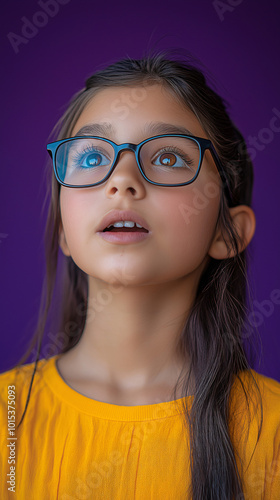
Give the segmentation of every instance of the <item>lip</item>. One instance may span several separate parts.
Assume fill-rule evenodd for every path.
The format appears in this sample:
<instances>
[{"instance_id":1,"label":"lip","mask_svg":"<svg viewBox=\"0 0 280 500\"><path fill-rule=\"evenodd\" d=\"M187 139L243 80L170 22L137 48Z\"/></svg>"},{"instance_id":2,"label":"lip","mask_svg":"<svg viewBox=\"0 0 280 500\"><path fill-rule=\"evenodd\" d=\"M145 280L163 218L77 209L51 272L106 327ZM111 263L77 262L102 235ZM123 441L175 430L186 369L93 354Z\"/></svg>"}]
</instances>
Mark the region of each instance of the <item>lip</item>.
<instances>
[{"instance_id":1,"label":"lip","mask_svg":"<svg viewBox=\"0 0 280 500\"><path fill-rule=\"evenodd\" d=\"M146 220L142 217L136 212L129 210L112 210L103 218L97 231L99 236L106 241L117 244L126 244L139 242L145 240L150 234L150 228ZM104 232L102 231L109 225L114 223L118 221L125 221L127 220L132 221L139 224L149 232L112 232L108 231Z\"/></svg>"},{"instance_id":2,"label":"lip","mask_svg":"<svg viewBox=\"0 0 280 500\"><path fill-rule=\"evenodd\" d=\"M123 244L136 243L144 240L148 238L150 234L151 233L139 232L127 232L129 233L121 232L98 232L98 235L103 239L111 243L119 244Z\"/></svg>"},{"instance_id":3,"label":"lip","mask_svg":"<svg viewBox=\"0 0 280 500\"><path fill-rule=\"evenodd\" d=\"M100 224L96 232L101 232L107 227L111 224L113 224L118 221L132 221L137 223L150 232L149 226L145 219L141 217L138 213L130 210L112 210L102 219ZM147 233L135 233L138 234L149 234ZM128 232L123 234L129 234Z\"/></svg>"}]
</instances>

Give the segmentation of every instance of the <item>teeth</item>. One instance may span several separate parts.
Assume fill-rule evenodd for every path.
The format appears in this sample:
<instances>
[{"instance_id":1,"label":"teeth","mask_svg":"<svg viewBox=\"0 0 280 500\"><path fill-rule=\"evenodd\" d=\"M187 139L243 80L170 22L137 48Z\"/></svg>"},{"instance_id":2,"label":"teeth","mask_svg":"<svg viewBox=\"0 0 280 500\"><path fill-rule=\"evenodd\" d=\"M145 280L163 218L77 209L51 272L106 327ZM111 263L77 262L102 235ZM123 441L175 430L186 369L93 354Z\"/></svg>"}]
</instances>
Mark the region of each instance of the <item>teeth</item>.
<instances>
[{"instance_id":1,"label":"teeth","mask_svg":"<svg viewBox=\"0 0 280 500\"><path fill-rule=\"evenodd\" d=\"M115 223L110 226L112 226L117 228L124 227L124 222L115 222Z\"/></svg>"},{"instance_id":2,"label":"teeth","mask_svg":"<svg viewBox=\"0 0 280 500\"><path fill-rule=\"evenodd\" d=\"M135 223L131 221L124 221L124 227L128 227L131 228L135 226Z\"/></svg>"},{"instance_id":3,"label":"teeth","mask_svg":"<svg viewBox=\"0 0 280 500\"><path fill-rule=\"evenodd\" d=\"M107 228L113 227L111 226L118 228L122 227L126 227L131 228L135 226L135 223L132 221L119 221L112 224ZM136 222L136 226L139 228L142 228L142 226L137 223Z\"/></svg>"}]
</instances>

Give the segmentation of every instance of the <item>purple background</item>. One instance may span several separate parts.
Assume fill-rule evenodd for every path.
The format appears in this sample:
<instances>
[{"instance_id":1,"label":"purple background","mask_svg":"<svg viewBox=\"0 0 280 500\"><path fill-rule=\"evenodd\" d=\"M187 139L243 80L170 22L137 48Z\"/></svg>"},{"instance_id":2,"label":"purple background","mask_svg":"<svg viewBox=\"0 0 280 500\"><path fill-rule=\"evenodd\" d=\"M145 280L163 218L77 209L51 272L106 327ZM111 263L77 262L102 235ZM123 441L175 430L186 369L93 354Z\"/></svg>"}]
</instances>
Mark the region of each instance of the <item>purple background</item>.
<instances>
[{"instance_id":1,"label":"purple background","mask_svg":"<svg viewBox=\"0 0 280 500\"><path fill-rule=\"evenodd\" d=\"M262 131L270 128L270 121L274 115L273 108L279 110L279 117L275 123L280 129L279 62L279 5L278 1L228 0L218 4L228 10L217 12L217 2L183 0L144 2L90 2L74 0L63 0L52 17L46 14L44 19L36 14L43 9L38 1L12 1L6 4L6 12L2 13L2 76L1 80L3 101L1 109L2 137L0 236L1 280L1 340L0 371L8 370L21 356L35 326L44 271L43 233L46 213L41 211L44 197L43 174L47 158L46 145L52 128L61 115L72 95L83 87L85 79L97 69L127 55L134 58L141 57L147 48L186 48L206 66L216 81L216 90L231 103L231 115L247 140L250 135L257 137L262 150L253 150L255 173L253 204L257 220L256 233L250 247L252 258L250 282L253 290L253 299L259 302L269 300L273 290L280 289L279 253L279 194L280 190L279 145L280 132ZM258 328L263 344L262 362L254 366L259 371L280 381L279 342L280 305L274 305L273 311L258 316L260 324ZM32 38L19 45L17 54L7 36L11 32L22 37L23 17L44 24Z\"/></svg>"}]
</instances>

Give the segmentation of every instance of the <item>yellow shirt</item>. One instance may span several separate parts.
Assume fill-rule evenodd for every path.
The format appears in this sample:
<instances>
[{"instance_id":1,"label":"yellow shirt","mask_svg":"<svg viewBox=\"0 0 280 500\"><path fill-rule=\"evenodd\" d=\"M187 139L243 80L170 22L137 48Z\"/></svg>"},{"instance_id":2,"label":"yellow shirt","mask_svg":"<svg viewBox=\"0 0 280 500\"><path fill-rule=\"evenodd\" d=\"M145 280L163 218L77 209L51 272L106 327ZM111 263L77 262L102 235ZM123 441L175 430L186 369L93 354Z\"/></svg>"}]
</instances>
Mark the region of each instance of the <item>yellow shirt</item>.
<instances>
[{"instance_id":1,"label":"yellow shirt","mask_svg":"<svg viewBox=\"0 0 280 500\"><path fill-rule=\"evenodd\" d=\"M16 424L18 424L24 409L34 364L26 365L19 370L13 369L0 375L0 416L1 420L0 449L1 470L0 499L32 500L186 500L190 482L188 433L184 424L182 403L184 399L189 408L192 397L179 399L175 401L138 406L120 406L91 399L77 392L67 385L58 372L55 362L59 354L49 359L39 361L31 392L28 408L22 424L13 436L8 434L8 429L13 433L13 408L16 413ZM272 379L263 376L252 371L259 385L263 399L263 425L260 438L252 458L257 436L257 420L252 412L252 422L247 440L245 427L237 426L235 437L240 452L245 454L245 498L255 500L280 500L280 384ZM243 401L238 398L238 389L232 397L232 403L242 416ZM10 389L9 428L8 423L8 386L16 386ZM15 479L15 493L10 490ZM242 380L246 380L246 372L241 374ZM15 405L11 403L15 391ZM14 456L17 462L13 466Z\"/></svg>"}]
</instances>

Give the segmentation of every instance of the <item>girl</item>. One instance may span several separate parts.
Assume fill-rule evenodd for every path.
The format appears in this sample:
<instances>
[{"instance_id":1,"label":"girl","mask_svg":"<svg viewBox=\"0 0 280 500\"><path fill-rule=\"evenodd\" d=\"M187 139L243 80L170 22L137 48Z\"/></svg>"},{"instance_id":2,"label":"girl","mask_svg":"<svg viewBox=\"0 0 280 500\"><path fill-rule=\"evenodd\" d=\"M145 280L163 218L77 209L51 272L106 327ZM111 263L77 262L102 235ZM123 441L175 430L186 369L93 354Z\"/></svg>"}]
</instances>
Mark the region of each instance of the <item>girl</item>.
<instances>
[{"instance_id":1,"label":"girl","mask_svg":"<svg viewBox=\"0 0 280 500\"><path fill-rule=\"evenodd\" d=\"M47 286L37 330L28 352L38 343L36 362L25 365L21 361L15 368L1 375L1 402L2 422L7 422L7 400L9 405L8 426L2 425L2 465L1 498L26 498L67 500L82 499L183 499L206 500L276 499L280 497L280 384L251 370L243 346L246 329L246 249L255 232L255 217L250 205L254 171L242 136L229 117L223 100L208 86L202 73L188 62L174 60L162 52L139 60L125 59L97 72L87 80L85 89L77 94L59 123L60 131L56 141L46 146L52 158L51 200L46 231ZM54 291L59 247L63 252L62 289L55 299L55 306L61 313L59 333L48 335L60 349L55 355L39 359L43 334Z\"/></svg>"}]
</instances>

